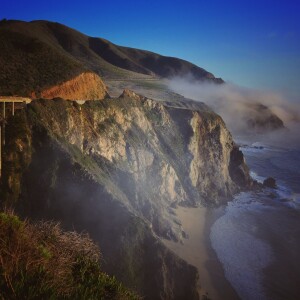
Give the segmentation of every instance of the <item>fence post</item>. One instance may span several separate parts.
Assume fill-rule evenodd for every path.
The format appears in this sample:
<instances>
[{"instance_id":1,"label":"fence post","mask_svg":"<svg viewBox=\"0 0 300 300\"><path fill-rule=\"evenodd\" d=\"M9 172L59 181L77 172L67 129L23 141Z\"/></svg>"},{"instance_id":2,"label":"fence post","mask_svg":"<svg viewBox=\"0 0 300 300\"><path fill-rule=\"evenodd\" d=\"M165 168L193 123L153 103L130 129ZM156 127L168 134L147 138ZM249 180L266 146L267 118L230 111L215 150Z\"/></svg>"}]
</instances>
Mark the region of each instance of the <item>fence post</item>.
<instances>
[{"instance_id":1,"label":"fence post","mask_svg":"<svg viewBox=\"0 0 300 300\"><path fill-rule=\"evenodd\" d=\"M0 124L0 179L2 176L2 127Z\"/></svg>"}]
</instances>

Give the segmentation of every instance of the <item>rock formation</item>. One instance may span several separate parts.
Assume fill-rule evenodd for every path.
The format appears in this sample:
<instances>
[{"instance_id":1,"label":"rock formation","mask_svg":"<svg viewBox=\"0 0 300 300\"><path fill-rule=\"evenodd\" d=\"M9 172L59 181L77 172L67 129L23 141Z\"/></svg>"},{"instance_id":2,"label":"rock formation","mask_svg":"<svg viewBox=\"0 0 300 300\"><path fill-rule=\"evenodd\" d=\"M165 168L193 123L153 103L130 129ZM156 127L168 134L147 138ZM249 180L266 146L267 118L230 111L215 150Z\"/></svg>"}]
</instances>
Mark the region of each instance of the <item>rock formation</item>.
<instances>
[{"instance_id":1,"label":"rock formation","mask_svg":"<svg viewBox=\"0 0 300 300\"><path fill-rule=\"evenodd\" d=\"M65 229L87 231L99 245L103 256L103 269L148 299L198 299L197 287L197 270L168 250L161 241L161 237L181 242L186 236L181 225L174 212L176 206L218 205L227 201L236 193L253 185L242 153L235 144L222 119L204 104L180 98L155 101L126 89L119 98L108 98L106 88L101 79L154 79L191 74L199 81L205 80L217 83L224 82L205 70L188 62L176 58L166 57L146 51L121 47L101 39L91 38L61 24L42 21L29 22L9 21L0 23L0 68L0 95L32 95L36 99L6 121L6 142L3 148L2 175L0 184L1 206L12 206L23 216L38 220L43 219L60 221ZM62 100L90 100L81 105L76 101Z\"/></svg>"},{"instance_id":2,"label":"rock formation","mask_svg":"<svg viewBox=\"0 0 300 300\"><path fill-rule=\"evenodd\" d=\"M284 128L284 124L282 120L275 114L273 113L271 109L264 105L257 103L249 103L245 104L247 105L249 112L248 116L245 116L247 125L248 125L250 130L255 130L259 132L263 132L281 129Z\"/></svg>"},{"instance_id":3,"label":"rock formation","mask_svg":"<svg viewBox=\"0 0 300 300\"><path fill-rule=\"evenodd\" d=\"M99 100L103 99L108 96L107 91L105 85L101 79L98 75L90 72L86 72L79 75L74 78L49 88L45 89L41 91L40 96L45 99L61 98L69 100Z\"/></svg>"},{"instance_id":4,"label":"rock formation","mask_svg":"<svg viewBox=\"0 0 300 300\"><path fill-rule=\"evenodd\" d=\"M7 123L7 141L4 151L3 171L1 193L7 204L15 203L19 212L37 219L44 218L60 220L67 229L87 230L100 245L104 258L106 272L115 275L129 287L135 288L148 299L197 299L196 285L197 275L196 270L167 250L157 236L175 240L184 239L184 233L173 211L175 205L217 205L229 200L234 193L251 187L252 183L242 155L233 141L221 118L203 104L179 105L154 101L127 90L118 98L99 101L86 101L82 106L73 101L55 100L35 100Z\"/></svg>"},{"instance_id":5,"label":"rock formation","mask_svg":"<svg viewBox=\"0 0 300 300\"><path fill-rule=\"evenodd\" d=\"M276 180L274 178L270 177L266 178L263 182L263 186L266 187L274 189L277 187L276 182Z\"/></svg>"}]
</instances>

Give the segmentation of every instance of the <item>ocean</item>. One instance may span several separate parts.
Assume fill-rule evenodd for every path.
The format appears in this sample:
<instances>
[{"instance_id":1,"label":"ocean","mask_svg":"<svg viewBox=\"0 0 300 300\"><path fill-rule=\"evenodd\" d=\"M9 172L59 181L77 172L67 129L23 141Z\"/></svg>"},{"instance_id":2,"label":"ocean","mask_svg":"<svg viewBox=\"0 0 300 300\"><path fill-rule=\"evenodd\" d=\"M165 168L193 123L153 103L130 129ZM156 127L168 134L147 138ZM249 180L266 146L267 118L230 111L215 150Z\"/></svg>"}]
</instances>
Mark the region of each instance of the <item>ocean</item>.
<instances>
[{"instance_id":1,"label":"ocean","mask_svg":"<svg viewBox=\"0 0 300 300\"><path fill-rule=\"evenodd\" d=\"M300 151L296 149L281 148L255 142L250 143L239 141L241 147L253 178L260 182L269 177L275 178L277 183L277 189L267 189L255 192L243 192L237 195L232 202L229 202L220 218L215 221L211 228L210 235L211 244L224 268L226 278L231 284L241 299L250 300L268 299L273 300L281 299L288 300L300 299Z\"/></svg>"}]
</instances>

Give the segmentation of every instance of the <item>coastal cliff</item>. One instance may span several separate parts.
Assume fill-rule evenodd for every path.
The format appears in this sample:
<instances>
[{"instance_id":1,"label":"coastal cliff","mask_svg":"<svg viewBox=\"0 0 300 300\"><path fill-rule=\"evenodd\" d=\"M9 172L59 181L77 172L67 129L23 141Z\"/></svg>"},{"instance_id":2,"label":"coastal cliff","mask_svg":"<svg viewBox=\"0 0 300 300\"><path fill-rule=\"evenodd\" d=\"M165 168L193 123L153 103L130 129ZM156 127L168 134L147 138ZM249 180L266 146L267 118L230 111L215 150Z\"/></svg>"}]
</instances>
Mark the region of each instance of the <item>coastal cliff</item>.
<instances>
[{"instance_id":1,"label":"coastal cliff","mask_svg":"<svg viewBox=\"0 0 300 300\"><path fill-rule=\"evenodd\" d=\"M175 206L217 205L228 201L234 193L251 187L252 183L242 154L234 143L222 119L202 103L185 106L155 101L126 90L119 98L96 101L87 101L81 105L74 101L54 100L35 100L8 122L6 130L7 138L4 153L1 193L6 205L13 203L22 214L37 219L44 218L60 220L66 229L86 230L100 246L105 262L104 269L114 275L129 287L133 287L147 299L197 299L196 283L198 278L196 269L177 257L161 243L159 237L180 241L185 239L185 232L174 213Z\"/></svg>"}]
</instances>

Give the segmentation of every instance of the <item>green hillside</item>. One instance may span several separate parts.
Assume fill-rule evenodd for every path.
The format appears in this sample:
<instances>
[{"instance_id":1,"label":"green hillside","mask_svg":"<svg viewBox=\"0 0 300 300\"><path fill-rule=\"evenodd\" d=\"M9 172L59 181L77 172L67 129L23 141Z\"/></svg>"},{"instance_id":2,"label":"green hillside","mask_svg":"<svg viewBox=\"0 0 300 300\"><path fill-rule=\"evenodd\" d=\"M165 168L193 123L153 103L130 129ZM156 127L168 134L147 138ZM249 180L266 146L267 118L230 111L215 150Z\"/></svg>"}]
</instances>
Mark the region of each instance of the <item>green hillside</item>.
<instances>
[{"instance_id":1,"label":"green hillside","mask_svg":"<svg viewBox=\"0 0 300 300\"><path fill-rule=\"evenodd\" d=\"M217 79L210 73L188 62L176 58L166 57L147 51L117 46L108 41L98 38L89 37L75 30L61 24L45 21L34 21L30 22L16 21L8 21L2 20L0 24L0 69L0 95L15 95L30 96L34 90L37 95L41 90L71 79L83 72L88 71L94 72L105 79L116 80L166 78L191 74L198 80L209 80L219 83L222 79Z\"/></svg>"}]
</instances>

